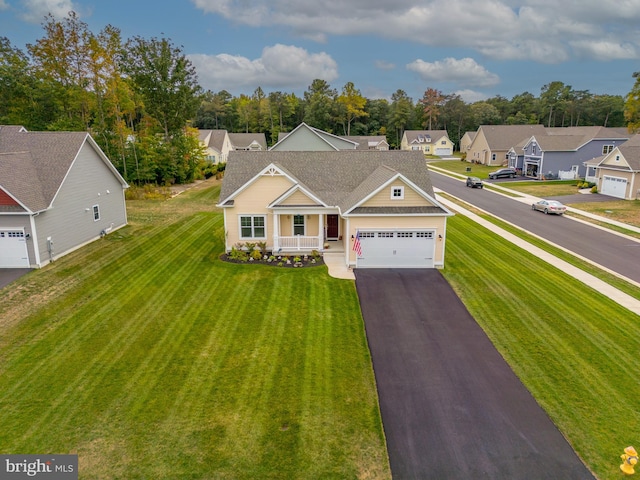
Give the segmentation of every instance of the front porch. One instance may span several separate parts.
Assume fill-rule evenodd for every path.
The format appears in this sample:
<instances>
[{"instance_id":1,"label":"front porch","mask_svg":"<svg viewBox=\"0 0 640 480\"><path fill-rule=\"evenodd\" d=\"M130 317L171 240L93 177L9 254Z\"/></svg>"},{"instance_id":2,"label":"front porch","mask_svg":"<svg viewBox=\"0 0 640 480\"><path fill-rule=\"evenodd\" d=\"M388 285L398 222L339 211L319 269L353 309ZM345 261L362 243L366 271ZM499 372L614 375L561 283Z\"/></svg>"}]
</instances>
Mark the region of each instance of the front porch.
<instances>
[{"instance_id":1,"label":"front porch","mask_svg":"<svg viewBox=\"0 0 640 480\"><path fill-rule=\"evenodd\" d=\"M343 240L324 240L324 237L299 235L291 236L281 236L275 235L273 239L273 251L279 253L309 252L316 250L320 252L329 251L332 253L344 253L344 244Z\"/></svg>"},{"instance_id":2,"label":"front porch","mask_svg":"<svg viewBox=\"0 0 640 480\"><path fill-rule=\"evenodd\" d=\"M319 213L317 209L303 208L289 208L285 210L274 211L273 221L274 233L272 238L273 246L273 252L282 253L309 253L315 250L321 252L327 250L344 252L341 228L341 223L338 213L326 212Z\"/></svg>"}]
</instances>

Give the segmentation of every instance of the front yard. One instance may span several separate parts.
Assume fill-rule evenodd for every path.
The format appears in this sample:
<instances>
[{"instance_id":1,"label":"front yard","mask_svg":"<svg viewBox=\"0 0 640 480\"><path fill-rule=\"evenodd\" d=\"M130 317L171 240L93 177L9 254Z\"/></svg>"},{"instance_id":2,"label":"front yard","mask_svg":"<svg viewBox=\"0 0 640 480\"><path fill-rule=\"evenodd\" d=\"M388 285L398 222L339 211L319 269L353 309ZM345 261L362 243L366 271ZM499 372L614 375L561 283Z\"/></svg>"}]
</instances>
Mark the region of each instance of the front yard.
<instances>
[{"instance_id":1,"label":"front yard","mask_svg":"<svg viewBox=\"0 0 640 480\"><path fill-rule=\"evenodd\" d=\"M213 209L220 188L204 184L171 200L129 201L130 226L26 276L0 293L0 453L78 453L81 478L304 479L327 478L390 479L390 475L373 374L354 282L329 278L325 266L298 269L222 262L219 257L223 250L222 215ZM640 383L634 379L640 336L636 335L639 318L586 286L457 214L448 221L445 275L483 329L583 459L601 480L619 478L620 453L628 445L637 444L640 427ZM540 285L550 285L552 294L540 294Z\"/></svg>"}]
</instances>

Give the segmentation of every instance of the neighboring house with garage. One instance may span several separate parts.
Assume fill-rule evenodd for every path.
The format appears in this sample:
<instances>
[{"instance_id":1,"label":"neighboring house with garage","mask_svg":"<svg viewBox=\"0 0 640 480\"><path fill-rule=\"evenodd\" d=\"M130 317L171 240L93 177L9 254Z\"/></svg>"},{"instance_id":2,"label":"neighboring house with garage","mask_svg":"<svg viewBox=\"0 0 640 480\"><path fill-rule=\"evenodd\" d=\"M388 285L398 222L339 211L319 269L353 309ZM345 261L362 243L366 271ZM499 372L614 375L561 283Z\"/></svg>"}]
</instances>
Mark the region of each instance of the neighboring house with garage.
<instances>
[{"instance_id":1,"label":"neighboring house with garage","mask_svg":"<svg viewBox=\"0 0 640 480\"><path fill-rule=\"evenodd\" d=\"M544 132L532 135L522 148L523 154L523 175L537 179L567 179L586 178L589 172L585 162L595 157L607 155L630 138L630 134L624 129L611 128L596 126L584 126L580 127L565 127L545 128Z\"/></svg>"},{"instance_id":2,"label":"neighboring house with garage","mask_svg":"<svg viewBox=\"0 0 640 480\"><path fill-rule=\"evenodd\" d=\"M341 253L345 265L358 268L385 267L427 268L442 267L444 263L447 218L453 214L436 200L422 152L418 151L297 151L231 152L221 189L219 205L224 213L226 251L249 242L266 242L268 250L278 254L303 254L315 251ZM357 234L361 247L361 255L354 252L354 242Z\"/></svg>"},{"instance_id":3,"label":"neighboring house with garage","mask_svg":"<svg viewBox=\"0 0 640 480\"><path fill-rule=\"evenodd\" d=\"M628 141L617 146L610 152L600 159L599 163L595 167L595 182L600 193L606 195L628 200L635 200L640 198L640 135L634 135Z\"/></svg>"},{"instance_id":4,"label":"neighboring house with garage","mask_svg":"<svg viewBox=\"0 0 640 480\"><path fill-rule=\"evenodd\" d=\"M422 151L424 155L449 156L453 155L453 144L449 138L446 130L405 130L401 141L400 150L414 150Z\"/></svg>"},{"instance_id":5,"label":"neighboring house with garage","mask_svg":"<svg viewBox=\"0 0 640 480\"><path fill-rule=\"evenodd\" d=\"M508 166L516 168L516 165L509 164L509 151L524 140L530 139L533 135L544 135L545 129L544 125L481 125L478 129L467 149L466 161L468 162L492 166Z\"/></svg>"},{"instance_id":6,"label":"neighboring house with garage","mask_svg":"<svg viewBox=\"0 0 640 480\"><path fill-rule=\"evenodd\" d=\"M128 185L90 135L85 132L29 132L20 126L0 126L0 268L38 268L127 224L124 192Z\"/></svg>"}]
</instances>

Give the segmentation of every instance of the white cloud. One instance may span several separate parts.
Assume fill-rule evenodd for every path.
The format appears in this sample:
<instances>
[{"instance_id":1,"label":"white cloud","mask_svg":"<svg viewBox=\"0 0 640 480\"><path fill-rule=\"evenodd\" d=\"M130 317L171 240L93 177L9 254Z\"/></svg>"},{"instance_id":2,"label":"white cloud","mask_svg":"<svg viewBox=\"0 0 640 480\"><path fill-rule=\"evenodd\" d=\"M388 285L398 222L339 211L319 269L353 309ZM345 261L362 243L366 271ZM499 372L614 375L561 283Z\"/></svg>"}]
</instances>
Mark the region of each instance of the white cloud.
<instances>
[{"instance_id":1,"label":"white cloud","mask_svg":"<svg viewBox=\"0 0 640 480\"><path fill-rule=\"evenodd\" d=\"M0 0L0 10L5 10L9 8L9 6L4 0Z\"/></svg>"},{"instance_id":2,"label":"white cloud","mask_svg":"<svg viewBox=\"0 0 640 480\"><path fill-rule=\"evenodd\" d=\"M80 10L71 0L22 0L22 6L24 10L21 16L26 21L32 23L42 23L45 16L50 13L57 19L60 20L67 16L70 11L73 11L79 14Z\"/></svg>"},{"instance_id":3,"label":"white cloud","mask_svg":"<svg viewBox=\"0 0 640 480\"><path fill-rule=\"evenodd\" d=\"M240 89L248 87L253 88L259 86L263 88L296 88L309 85L314 79L323 79L330 82L338 77L337 63L325 52L310 54L307 50L297 47L277 44L270 47L265 47L260 58L252 60L245 57L222 54L214 55L194 54L187 56L197 70L199 82L205 89L216 91L223 89L229 90L230 85Z\"/></svg>"},{"instance_id":4,"label":"white cloud","mask_svg":"<svg viewBox=\"0 0 640 480\"><path fill-rule=\"evenodd\" d=\"M374 35L437 47L458 47L476 50L489 58L500 60L531 60L543 63L557 63L584 56L598 60L611 55L615 58L640 58L640 38L637 34L637 25L640 21L640 0L585 0L566 2L555 0L416 0L398 0L394 2L383 0L324 0L320 2L287 0L192 0L196 7L207 13L219 15L237 24L278 28L285 27L302 37L325 42L330 35ZM597 43L589 47L589 43L605 37L607 45Z\"/></svg>"},{"instance_id":5,"label":"white cloud","mask_svg":"<svg viewBox=\"0 0 640 480\"><path fill-rule=\"evenodd\" d=\"M454 84L465 87L492 87L500 83L500 79L497 75L490 72L471 58L467 58L460 59L448 58L434 62L426 62L420 59L415 60L407 65L407 69L416 72L425 81L454 83Z\"/></svg>"}]
</instances>

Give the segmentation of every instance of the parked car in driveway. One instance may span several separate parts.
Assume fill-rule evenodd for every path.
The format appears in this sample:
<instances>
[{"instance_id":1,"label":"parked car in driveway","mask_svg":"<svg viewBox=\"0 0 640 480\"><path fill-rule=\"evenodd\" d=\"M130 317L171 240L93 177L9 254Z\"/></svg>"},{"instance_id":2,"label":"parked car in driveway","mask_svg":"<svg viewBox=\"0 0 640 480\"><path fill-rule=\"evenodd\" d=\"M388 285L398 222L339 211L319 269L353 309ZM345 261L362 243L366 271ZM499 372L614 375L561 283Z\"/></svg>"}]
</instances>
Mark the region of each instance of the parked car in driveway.
<instances>
[{"instance_id":1,"label":"parked car in driveway","mask_svg":"<svg viewBox=\"0 0 640 480\"><path fill-rule=\"evenodd\" d=\"M467 187L476 188L483 188L483 182L477 177L467 177L466 181L466 185Z\"/></svg>"},{"instance_id":2,"label":"parked car in driveway","mask_svg":"<svg viewBox=\"0 0 640 480\"><path fill-rule=\"evenodd\" d=\"M544 212L546 214L555 214L560 215L564 214L566 210L566 206L561 203L561 202L553 200L546 200L542 199L532 204L532 209L535 210Z\"/></svg>"},{"instance_id":3,"label":"parked car in driveway","mask_svg":"<svg viewBox=\"0 0 640 480\"><path fill-rule=\"evenodd\" d=\"M504 168L489 173L488 176L491 179L504 178L502 177L514 178L518 175L515 169L511 168Z\"/></svg>"}]
</instances>

